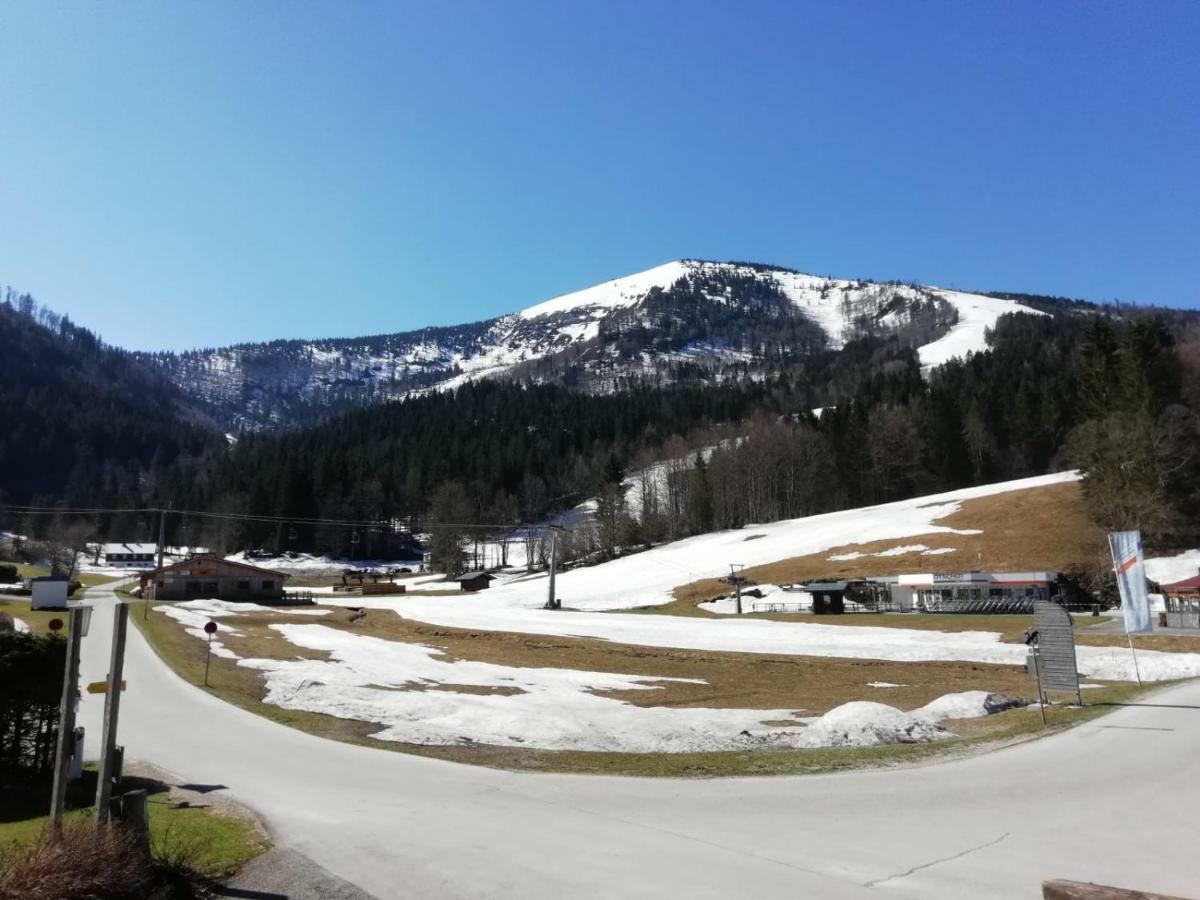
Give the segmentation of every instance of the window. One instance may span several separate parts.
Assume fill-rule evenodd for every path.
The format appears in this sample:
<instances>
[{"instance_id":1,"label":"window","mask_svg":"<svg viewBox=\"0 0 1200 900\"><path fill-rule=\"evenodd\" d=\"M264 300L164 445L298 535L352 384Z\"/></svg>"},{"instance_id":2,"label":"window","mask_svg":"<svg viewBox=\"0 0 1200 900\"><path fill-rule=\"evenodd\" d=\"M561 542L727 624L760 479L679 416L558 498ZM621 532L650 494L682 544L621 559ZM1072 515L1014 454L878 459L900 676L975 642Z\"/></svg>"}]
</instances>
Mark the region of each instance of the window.
<instances>
[{"instance_id":1,"label":"window","mask_svg":"<svg viewBox=\"0 0 1200 900\"><path fill-rule=\"evenodd\" d=\"M241 591L250 591L250 580L238 580L237 583L237 589Z\"/></svg>"},{"instance_id":2,"label":"window","mask_svg":"<svg viewBox=\"0 0 1200 900\"><path fill-rule=\"evenodd\" d=\"M207 582L204 582L204 593L214 595L218 593L218 583L214 581Z\"/></svg>"},{"instance_id":3,"label":"window","mask_svg":"<svg viewBox=\"0 0 1200 900\"><path fill-rule=\"evenodd\" d=\"M275 588L275 580L264 579L262 582L262 589L265 591L273 591Z\"/></svg>"}]
</instances>

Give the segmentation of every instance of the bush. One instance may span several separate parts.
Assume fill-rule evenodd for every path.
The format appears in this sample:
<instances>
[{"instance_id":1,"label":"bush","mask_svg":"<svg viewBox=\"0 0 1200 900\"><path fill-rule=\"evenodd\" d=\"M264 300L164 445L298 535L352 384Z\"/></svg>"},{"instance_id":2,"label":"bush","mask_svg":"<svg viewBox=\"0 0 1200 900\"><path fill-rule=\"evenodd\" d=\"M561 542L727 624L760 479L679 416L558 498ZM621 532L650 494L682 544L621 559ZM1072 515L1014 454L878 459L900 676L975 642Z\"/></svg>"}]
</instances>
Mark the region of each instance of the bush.
<instances>
[{"instance_id":1,"label":"bush","mask_svg":"<svg viewBox=\"0 0 1200 900\"><path fill-rule=\"evenodd\" d=\"M9 583L16 583L20 581L17 566L9 564L0 564L0 583L8 584Z\"/></svg>"},{"instance_id":2,"label":"bush","mask_svg":"<svg viewBox=\"0 0 1200 900\"><path fill-rule=\"evenodd\" d=\"M48 828L38 841L0 861L0 900L186 900L211 896L211 884L197 873L191 864L192 852L176 849L161 858L152 855L145 850L134 833L117 825L99 828L86 821L66 821L58 832Z\"/></svg>"}]
</instances>

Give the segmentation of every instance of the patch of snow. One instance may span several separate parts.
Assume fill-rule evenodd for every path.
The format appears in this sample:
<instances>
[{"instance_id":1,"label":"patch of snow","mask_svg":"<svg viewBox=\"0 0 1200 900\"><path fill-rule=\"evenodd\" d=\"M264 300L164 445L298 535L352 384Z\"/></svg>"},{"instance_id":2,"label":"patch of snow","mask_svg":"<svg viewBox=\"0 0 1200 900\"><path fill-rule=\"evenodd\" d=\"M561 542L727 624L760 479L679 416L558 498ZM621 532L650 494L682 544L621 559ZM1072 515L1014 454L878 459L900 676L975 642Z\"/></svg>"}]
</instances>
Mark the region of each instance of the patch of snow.
<instances>
[{"instance_id":1,"label":"patch of snow","mask_svg":"<svg viewBox=\"0 0 1200 900\"><path fill-rule=\"evenodd\" d=\"M867 683L867 687L880 688L898 688L908 686L904 684L877 681Z\"/></svg>"},{"instance_id":2,"label":"patch of snow","mask_svg":"<svg viewBox=\"0 0 1200 900\"><path fill-rule=\"evenodd\" d=\"M256 604L207 599L198 599L153 607L155 611L162 612L182 625L186 634L208 642L209 638L203 627L211 620L232 618L242 615L265 612L301 616L322 616L330 614L333 610L303 609L280 607L267 607ZM211 650L214 655L229 659L239 659L238 655L224 644L218 637L214 636L211 641ZM227 623L220 626L216 635L243 636L241 632Z\"/></svg>"},{"instance_id":3,"label":"patch of snow","mask_svg":"<svg viewBox=\"0 0 1200 900\"><path fill-rule=\"evenodd\" d=\"M1173 556L1165 557L1146 558L1144 562L1147 578L1160 584L1170 584L1196 576L1200 573L1200 549L1192 549Z\"/></svg>"},{"instance_id":4,"label":"patch of snow","mask_svg":"<svg viewBox=\"0 0 1200 900\"><path fill-rule=\"evenodd\" d=\"M898 546L873 554L875 557L888 557L904 555L903 554L927 551L929 548L923 544L914 544L912 545L904 545Z\"/></svg>"},{"instance_id":5,"label":"patch of snow","mask_svg":"<svg viewBox=\"0 0 1200 900\"><path fill-rule=\"evenodd\" d=\"M12 621L15 632L27 634L31 631L30 626L22 620L14 617Z\"/></svg>"},{"instance_id":6,"label":"patch of snow","mask_svg":"<svg viewBox=\"0 0 1200 900\"><path fill-rule=\"evenodd\" d=\"M437 648L353 634L319 625L271 625L293 645L329 653L329 659L245 659L239 665L263 672L267 685L265 703L380 724L376 739L425 744L484 744L519 747L634 752L686 752L772 747L873 746L888 743L931 741L950 736L933 719L934 713L907 713L883 704L857 701L842 705L817 718L797 718L792 710L717 709L641 706L603 695L607 691L659 691L663 682L705 683L698 679L629 675L566 669L513 667L469 660L450 660ZM783 720L796 722L786 726L764 724Z\"/></svg>"},{"instance_id":7,"label":"patch of snow","mask_svg":"<svg viewBox=\"0 0 1200 900\"><path fill-rule=\"evenodd\" d=\"M922 551L922 555L941 555L955 552L956 548L946 547L941 547L939 548L929 549Z\"/></svg>"},{"instance_id":8,"label":"patch of snow","mask_svg":"<svg viewBox=\"0 0 1200 900\"><path fill-rule=\"evenodd\" d=\"M525 320L582 309L595 310L599 312L635 305L654 287L666 289L688 273L689 265L681 261L673 261L645 271L613 280L582 290L559 296L527 308L518 313L519 317Z\"/></svg>"},{"instance_id":9,"label":"patch of snow","mask_svg":"<svg viewBox=\"0 0 1200 900\"><path fill-rule=\"evenodd\" d=\"M860 559L866 557L868 554L858 551L852 551L845 553L832 555L827 558L831 561L850 561Z\"/></svg>"},{"instance_id":10,"label":"patch of snow","mask_svg":"<svg viewBox=\"0 0 1200 900\"><path fill-rule=\"evenodd\" d=\"M1037 315L1046 315L1040 311L1009 300L934 288L933 291L955 307L958 313L958 321L947 333L937 340L919 348L918 352L923 371L957 358L987 349L986 331L994 327L1000 315L1019 312Z\"/></svg>"}]
</instances>

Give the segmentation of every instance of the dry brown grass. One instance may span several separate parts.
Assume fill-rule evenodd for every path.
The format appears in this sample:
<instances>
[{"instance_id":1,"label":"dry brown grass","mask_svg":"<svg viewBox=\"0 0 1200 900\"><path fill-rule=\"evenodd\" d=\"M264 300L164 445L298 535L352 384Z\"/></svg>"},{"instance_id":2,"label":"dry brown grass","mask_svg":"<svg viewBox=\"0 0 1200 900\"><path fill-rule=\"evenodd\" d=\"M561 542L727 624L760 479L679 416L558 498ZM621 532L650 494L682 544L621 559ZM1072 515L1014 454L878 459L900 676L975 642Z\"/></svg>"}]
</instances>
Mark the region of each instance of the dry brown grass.
<instances>
[{"instance_id":1,"label":"dry brown grass","mask_svg":"<svg viewBox=\"0 0 1200 900\"><path fill-rule=\"evenodd\" d=\"M961 662L898 663L884 661L684 650L638 646L589 639L448 628L407 620L388 610L370 610L356 620L348 610L334 609L329 615L310 622L372 637L421 644L443 650L446 661L473 660L508 666L611 672L662 678L703 679L701 684L661 680L658 690L618 692L605 694L641 706L786 709L816 715L847 701L866 697L906 709L916 708L948 692L977 689L1024 695L1032 691L1021 668ZM297 623L296 617L266 613L238 616L235 626L241 635L218 634L227 646L242 657L328 659L325 653L295 646L269 627L274 622ZM213 658L211 683L260 701L264 691L260 674L228 660ZM173 630L182 638L176 649L203 665L204 644L176 626ZM449 684L433 687L415 684L402 689L436 689L469 693L500 693L495 689ZM904 688L880 689L866 687L872 681L898 683ZM151 617L158 631L165 623L158 612Z\"/></svg>"},{"instance_id":2,"label":"dry brown grass","mask_svg":"<svg viewBox=\"0 0 1200 900\"><path fill-rule=\"evenodd\" d=\"M439 647L451 658L474 659L516 666L549 666L664 677L696 677L708 683L697 685L663 683L662 690L613 694L633 704L777 709L818 714L849 699L870 698L903 708L914 708L951 691L978 689L1028 696L1034 692L1021 668L967 663L911 663L670 650L571 638L548 637L447 628L407 621L387 610L373 610L355 623L347 610L335 610L322 624L372 636ZM264 686L259 673L223 659L214 659L210 691L222 698L281 723L333 739L472 764L516 770L675 777L820 773L858 767L904 764L1024 739L1042 728L1037 712L1020 709L953 725L962 738L933 745L673 754L541 750L481 745L427 746L373 740L378 725L262 704ZM134 617L160 655L186 679L199 685L203 671L203 642L185 634L175 622L158 613L145 622ZM239 653L284 658L300 650L277 636L262 638L271 620L297 620L265 614L238 618L237 626L246 636L227 640ZM1122 685L1087 692L1085 710L1054 710L1051 725L1057 727L1090 718L1104 711L1097 703L1131 699L1137 689ZM865 686L872 680L904 684L904 688L876 689ZM450 684L439 689L460 690L471 687Z\"/></svg>"},{"instance_id":3,"label":"dry brown grass","mask_svg":"<svg viewBox=\"0 0 1200 900\"><path fill-rule=\"evenodd\" d=\"M982 534L964 535L934 533L832 548L815 554L790 558L746 569L744 575L757 583L784 584L819 579L838 580L888 574L903 574L934 571L951 572L979 569L988 571L1069 570L1091 564L1106 548L1103 532L1087 517L1080 485L1074 482L1016 491L962 502L959 510L937 521L938 525L961 529L979 529ZM682 586L673 591L678 603L657 609L670 614L691 614L697 603L728 595L730 586L720 579L705 579ZM933 549L950 548L954 551L931 557L918 552L882 558L868 555L900 545L921 543ZM859 559L837 561L829 557L854 552L869 554Z\"/></svg>"},{"instance_id":4,"label":"dry brown grass","mask_svg":"<svg viewBox=\"0 0 1200 900\"><path fill-rule=\"evenodd\" d=\"M149 854L141 847L133 834L119 827L97 828L88 821L65 821L58 831L47 828L39 840L9 856L0 875L0 900L64 900L68 898L87 898L91 900L128 900L155 896L160 887L160 877Z\"/></svg>"}]
</instances>

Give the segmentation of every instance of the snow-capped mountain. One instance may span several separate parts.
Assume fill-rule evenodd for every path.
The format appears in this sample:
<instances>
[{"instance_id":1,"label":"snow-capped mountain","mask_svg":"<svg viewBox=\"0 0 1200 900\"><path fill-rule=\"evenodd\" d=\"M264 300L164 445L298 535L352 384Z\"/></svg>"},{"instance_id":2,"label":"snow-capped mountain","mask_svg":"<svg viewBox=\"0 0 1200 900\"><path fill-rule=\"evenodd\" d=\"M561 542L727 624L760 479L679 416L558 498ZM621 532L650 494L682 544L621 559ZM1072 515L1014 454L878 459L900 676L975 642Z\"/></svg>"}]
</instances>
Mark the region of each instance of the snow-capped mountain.
<instances>
[{"instance_id":1,"label":"snow-capped mountain","mask_svg":"<svg viewBox=\"0 0 1200 900\"><path fill-rule=\"evenodd\" d=\"M176 354L147 355L186 393L206 403L230 428L285 426L306 422L333 411L460 384L471 379L502 376L562 380L586 390L613 390L649 378L661 381L685 377L727 378L751 376L862 337L894 335L918 348L924 367L985 348L985 332L1004 312L1038 312L1011 300L909 284L842 280L757 264L680 260L538 303L521 311L482 322L365 337L308 341L290 340Z\"/></svg>"}]
</instances>

